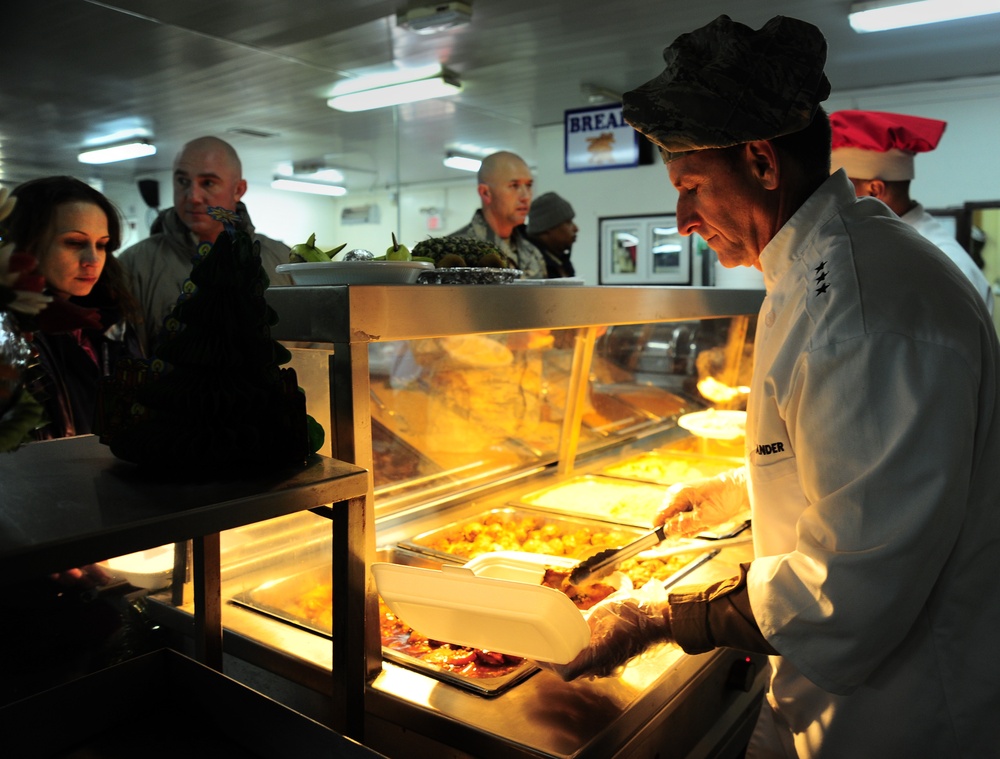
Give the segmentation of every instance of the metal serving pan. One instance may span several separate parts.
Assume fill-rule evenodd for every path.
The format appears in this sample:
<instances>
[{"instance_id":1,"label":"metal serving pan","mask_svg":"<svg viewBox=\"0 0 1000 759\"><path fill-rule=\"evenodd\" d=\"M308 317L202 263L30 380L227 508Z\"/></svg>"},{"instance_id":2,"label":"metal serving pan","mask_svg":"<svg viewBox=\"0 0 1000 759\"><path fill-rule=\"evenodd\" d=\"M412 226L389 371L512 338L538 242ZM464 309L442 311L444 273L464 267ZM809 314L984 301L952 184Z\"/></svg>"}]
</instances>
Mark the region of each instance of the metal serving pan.
<instances>
[{"instance_id":1,"label":"metal serving pan","mask_svg":"<svg viewBox=\"0 0 1000 759\"><path fill-rule=\"evenodd\" d=\"M400 548L426 555L447 563L461 563L487 552L514 550L556 556L583 557L599 549L626 544L643 534L647 530L591 519L576 518L525 508L506 507L491 509L424 532L399 543Z\"/></svg>"},{"instance_id":2,"label":"metal serving pan","mask_svg":"<svg viewBox=\"0 0 1000 759\"><path fill-rule=\"evenodd\" d=\"M647 531L652 528L654 519L659 512L667 490L667 486L654 483L591 475L581 475L518 497L519 504L526 507L566 515L643 528Z\"/></svg>"},{"instance_id":3,"label":"metal serving pan","mask_svg":"<svg viewBox=\"0 0 1000 759\"><path fill-rule=\"evenodd\" d=\"M640 481L668 485L714 476L738 467L745 463L740 459L717 456L708 456L692 453L667 449L657 449L619 461L604 467L601 471L603 475L634 481Z\"/></svg>"},{"instance_id":4,"label":"metal serving pan","mask_svg":"<svg viewBox=\"0 0 1000 759\"><path fill-rule=\"evenodd\" d=\"M330 618L324 618L313 612L322 608L328 611L329 607L325 600L310 607L308 599L323 595L321 589L330 587L330 566L319 566L265 582L252 589L241 592L230 599L233 604L268 616L290 625L327 638L332 638ZM533 662L523 660L512 668L492 677L475 677L463 675L387 645L382 645L382 654L384 659L482 696L496 696L531 676L539 669ZM440 565L417 555L417 557L405 557L405 562L421 566L436 567ZM392 558L401 558L398 554Z\"/></svg>"},{"instance_id":5,"label":"metal serving pan","mask_svg":"<svg viewBox=\"0 0 1000 759\"><path fill-rule=\"evenodd\" d=\"M489 510L425 532L398 544L398 549L426 556L440 562L461 564L486 553L511 550L582 559L603 548L623 546L646 533L648 529L583 518L566 516L528 508L507 507ZM638 587L649 581L657 581L668 587L676 583L698 566L710 560L719 550L708 553L674 556L665 560L640 556L628 560L618 567ZM493 529L503 531L505 535L529 536L527 540L491 544L489 538Z\"/></svg>"}]
</instances>

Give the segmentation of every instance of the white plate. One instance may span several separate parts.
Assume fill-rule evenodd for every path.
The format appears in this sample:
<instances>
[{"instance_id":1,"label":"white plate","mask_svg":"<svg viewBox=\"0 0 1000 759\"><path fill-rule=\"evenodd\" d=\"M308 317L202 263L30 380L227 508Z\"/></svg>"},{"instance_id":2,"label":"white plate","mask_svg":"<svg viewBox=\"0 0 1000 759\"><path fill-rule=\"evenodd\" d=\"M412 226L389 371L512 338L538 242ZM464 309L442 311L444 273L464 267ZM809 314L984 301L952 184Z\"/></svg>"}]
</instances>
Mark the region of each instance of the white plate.
<instances>
[{"instance_id":1,"label":"white plate","mask_svg":"<svg viewBox=\"0 0 1000 759\"><path fill-rule=\"evenodd\" d=\"M736 439L745 435L746 419L746 411L709 409L704 411L687 414L680 416L677 421L678 425L699 437L726 440Z\"/></svg>"},{"instance_id":2,"label":"white plate","mask_svg":"<svg viewBox=\"0 0 1000 759\"><path fill-rule=\"evenodd\" d=\"M510 284L525 285L562 286L581 286L586 283L582 278L565 277L561 278L529 279L521 279L515 280Z\"/></svg>"},{"instance_id":3,"label":"white plate","mask_svg":"<svg viewBox=\"0 0 1000 759\"><path fill-rule=\"evenodd\" d=\"M278 264L274 270L279 273L289 274L296 285L338 285L361 284L404 284L415 283L421 272L435 269L431 262L409 261L332 261Z\"/></svg>"}]
</instances>

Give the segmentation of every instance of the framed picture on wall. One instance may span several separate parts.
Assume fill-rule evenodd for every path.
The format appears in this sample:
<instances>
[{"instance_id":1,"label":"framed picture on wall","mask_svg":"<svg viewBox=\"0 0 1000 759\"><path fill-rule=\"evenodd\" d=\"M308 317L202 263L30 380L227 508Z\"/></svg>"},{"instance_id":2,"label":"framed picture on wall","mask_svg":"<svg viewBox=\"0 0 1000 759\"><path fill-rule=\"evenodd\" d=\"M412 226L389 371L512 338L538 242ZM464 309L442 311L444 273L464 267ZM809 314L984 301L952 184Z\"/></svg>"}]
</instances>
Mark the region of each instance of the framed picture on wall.
<instances>
[{"instance_id":1,"label":"framed picture on wall","mask_svg":"<svg viewBox=\"0 0 1000 759\"><path fill-rule=\"evenodd\" d=\"M664 284L687 285L691 283L691 238L682 236L678 233L675 214L629 217L608 217L599 219L599 284L628 285Z\"/></svg>"}]
</instances>

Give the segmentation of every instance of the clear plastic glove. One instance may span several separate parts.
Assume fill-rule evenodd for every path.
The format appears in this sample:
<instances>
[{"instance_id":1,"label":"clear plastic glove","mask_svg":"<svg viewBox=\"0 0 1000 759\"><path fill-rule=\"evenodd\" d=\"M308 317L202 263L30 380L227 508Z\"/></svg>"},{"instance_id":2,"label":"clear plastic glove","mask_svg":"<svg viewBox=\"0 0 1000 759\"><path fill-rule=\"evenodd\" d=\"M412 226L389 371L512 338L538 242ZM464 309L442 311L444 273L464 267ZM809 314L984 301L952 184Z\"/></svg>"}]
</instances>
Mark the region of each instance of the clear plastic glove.
<instances>
[{"instance_id":1,"label":"clear plastic glove","mask_svg":"<svg viewBox=\"0 0 1000 759\"><path fill-rule=\"evenodd\" d=\"M589 645L568 664L546 664L567 682L582 677L606 677L614 674L632 659L656 644L672 640L666 593L657 583L649 583L638 592L613 594L592 608L588 620L591 636ZM650 593L646 590L649 585L655 586Z\"/></svg>"},{"instance_id":2,"label":"clear plastic glove","mask_svg":"<svg viewBox=\"0 0 1000 759\"><path fill-rule=\"evenodd\" d=\"M739 467L716 476L685 483L676 483L667 490L660 513L655 520L655 526L666 525L665 536L681 537L695 534L733 519L750 508L745 468Z\"/></svg>"}]
</instances>

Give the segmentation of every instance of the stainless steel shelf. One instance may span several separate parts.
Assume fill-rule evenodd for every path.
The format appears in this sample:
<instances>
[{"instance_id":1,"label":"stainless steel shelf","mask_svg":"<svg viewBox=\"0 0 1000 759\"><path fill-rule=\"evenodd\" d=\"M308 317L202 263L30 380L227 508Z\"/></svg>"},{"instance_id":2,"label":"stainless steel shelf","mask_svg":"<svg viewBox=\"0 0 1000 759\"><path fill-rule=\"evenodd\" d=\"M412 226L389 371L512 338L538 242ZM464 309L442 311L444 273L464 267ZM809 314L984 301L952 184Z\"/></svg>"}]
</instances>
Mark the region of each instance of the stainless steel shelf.
<instances>
[{"instance_id":1,"label":"stainless steel shelf","mask_svg":"<svg viewBox=\"0 0 1000 759\"><path fill-rule=\"evenodd\" d=\"M757 312L763 300L764 291L697 287L523 287L507 285L404 285L394 286L354 286L276 287L266 290L267 301L279 314L279 322L271 330L277 340L346 343L413 339L448 335L573 328L733 316Z\"/></svg>"},{"instance_id":2,"label":"stainless steel shelf","mask_svg":"<svg viewBox=\"0 0 1000 759\"><path fill-rule=\"evenodd\" d=\"M197 660L221 672L223 660L219 531L307 510L321 509L330 520L337 560L332 573L335 593L363 599L369 582L368 555L357 548L368 531L369 510L365 508L369 479L367 470L317 455L304 465L194 483L153 480L134 466L118 460L94 435L31 444L0 461L0 585L174 542L192 540L195 614L195 651ZM364 653L370 647L363 615L359 625L348 625L347 608L340 606L337 633L332 646L336 683L332 695L331 725L341 733L362 720L364 686L373 667ZM374 603L366 614L374 620Z\"/></svg>"},{"instance_id":3,"label":"stainless steel shelf","mask_svg":"<svg viewBox=\"0 0 1000 759\"><path fill-rule=\"evenodd\" d=\"M95 435L34 443L0 459L0 583L16 582L29 577L110 558L364 495L367 488L367 471L353 465L317 455L305 466L201 483L170 482L147 478L133 465L115 458Z\"/></svg>"}]
</instances>

